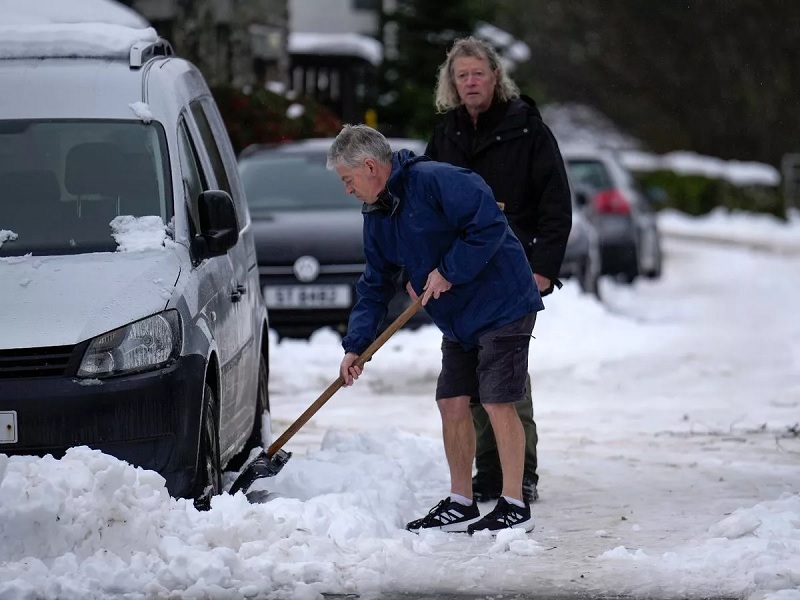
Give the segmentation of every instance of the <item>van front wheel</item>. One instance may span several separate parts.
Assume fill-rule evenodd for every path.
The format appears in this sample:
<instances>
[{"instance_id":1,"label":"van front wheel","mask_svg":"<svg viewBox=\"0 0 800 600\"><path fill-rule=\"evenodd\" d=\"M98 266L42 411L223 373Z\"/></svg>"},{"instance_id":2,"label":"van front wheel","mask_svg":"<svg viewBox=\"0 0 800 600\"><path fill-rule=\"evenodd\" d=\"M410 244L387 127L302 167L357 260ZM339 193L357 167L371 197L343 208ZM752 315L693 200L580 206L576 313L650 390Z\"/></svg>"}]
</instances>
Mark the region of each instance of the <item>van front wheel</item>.
<instances>
[{"instance_id":1,"label":"van front wheel","mask_svg":"<svg viewBox=\"0 0 800 600\"><path fill-rule=\"evenodd\" d=\"M201 432L194 491L194 505L199 510L209 510L212 497L220 493L222 489L222 476L220 458L220 453L218 412L215 394L211 386L207 382L204 387L203 406L203 425Z\"/></svg>"}]
</instances>

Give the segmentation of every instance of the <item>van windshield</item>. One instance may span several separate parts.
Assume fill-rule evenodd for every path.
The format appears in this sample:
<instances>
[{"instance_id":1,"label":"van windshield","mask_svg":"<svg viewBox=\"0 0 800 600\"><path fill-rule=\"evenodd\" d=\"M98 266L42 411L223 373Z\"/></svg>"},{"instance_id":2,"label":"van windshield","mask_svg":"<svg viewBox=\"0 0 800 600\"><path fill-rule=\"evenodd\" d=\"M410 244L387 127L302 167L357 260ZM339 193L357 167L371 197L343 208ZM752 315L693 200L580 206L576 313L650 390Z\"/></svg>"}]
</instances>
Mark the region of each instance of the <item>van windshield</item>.
<instances>
[{"instance_id":1,"label":"van windshield","mask_svg":"<svg viewBox=\"0 0 800 600\"><path fill-rule=\"evenodd\" d=\"M81 120L0 120L0 256L72 254L115 250L117 245L112 235L111 221L118 216L159 216L166 225L172 217L168 157L163 127L157 122Z\"/></svg>"}]
</instances>

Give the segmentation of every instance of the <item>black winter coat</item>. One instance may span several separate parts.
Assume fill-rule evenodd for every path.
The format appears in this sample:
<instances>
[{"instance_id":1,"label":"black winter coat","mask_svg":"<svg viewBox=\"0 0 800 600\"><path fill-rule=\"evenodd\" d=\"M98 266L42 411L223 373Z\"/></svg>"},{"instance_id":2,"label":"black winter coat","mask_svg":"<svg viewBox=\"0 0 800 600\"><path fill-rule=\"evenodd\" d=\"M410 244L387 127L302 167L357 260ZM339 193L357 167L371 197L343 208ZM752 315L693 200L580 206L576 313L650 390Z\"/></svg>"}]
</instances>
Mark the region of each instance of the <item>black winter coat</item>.
<instances>
[{"instance_id":1,"label":"black winter coat","mask_svg":"<svg viewBox=\"0 0 800 600\"><path fill-rule=\"evenodd\" d=\"M571 199L565 167L555 138L543 121L533 100L524 96L508 102L495 102L487 111L479 115L477 126L473 127L470 117L463 106L448 112L436 127L425 151L430 158L470 169L482 176L494 193L496 200L503 210L514 232L525 247L533 271L556 282L564 256L572 219Z\"/></svg>"}]
</instances>

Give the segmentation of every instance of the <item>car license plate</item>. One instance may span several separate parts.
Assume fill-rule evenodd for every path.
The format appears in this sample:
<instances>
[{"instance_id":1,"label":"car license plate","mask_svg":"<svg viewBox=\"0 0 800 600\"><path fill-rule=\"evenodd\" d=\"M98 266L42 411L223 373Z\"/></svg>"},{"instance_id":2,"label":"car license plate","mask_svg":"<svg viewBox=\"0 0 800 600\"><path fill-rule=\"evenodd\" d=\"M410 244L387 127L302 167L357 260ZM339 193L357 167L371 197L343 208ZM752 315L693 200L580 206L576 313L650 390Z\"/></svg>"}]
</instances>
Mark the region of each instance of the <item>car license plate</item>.
<instances>
[{"instance_id":1,"label":"car license plate","mask_svg":"<svg viewBox=\"0 0 800 600\"><path fill-rule=\"evenodd\" d=\"M351 289L349 285L309 285L307 286L265 286L263 291L266 304L268 308L278 309L297 308L348 308L351 304Z\"/></svg>"},{"instance_id":2,"label":"car license plate","mask_svg":"<svg viewBox=\"0 0 800 600\"><path fill-rule=\"evenodd\" d=\"M0 443L15 443L18 441L17 430L17 415L15 411L0 411Z\"/></svg>"}]
</instances>

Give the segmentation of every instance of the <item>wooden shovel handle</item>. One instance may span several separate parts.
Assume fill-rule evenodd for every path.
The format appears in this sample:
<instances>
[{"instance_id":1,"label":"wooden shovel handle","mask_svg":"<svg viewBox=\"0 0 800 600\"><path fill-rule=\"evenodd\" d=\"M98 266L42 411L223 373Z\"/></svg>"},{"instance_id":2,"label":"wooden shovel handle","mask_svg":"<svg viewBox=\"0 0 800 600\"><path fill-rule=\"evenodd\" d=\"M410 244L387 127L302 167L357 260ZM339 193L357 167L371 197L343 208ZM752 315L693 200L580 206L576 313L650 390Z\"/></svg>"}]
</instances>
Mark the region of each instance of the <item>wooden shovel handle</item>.
<instances>
[{"instance_id":1,"label":"wooden shovel handle","mask_svg":"<svg viewBox=\"0 0 800 600\"><path fill-rule=\"evenodd\" d=\"M288 428L285 432L278 437L270 446L267 451L267 455L271 457L322 407L344 384L344 378L340 375ZM422 297L418 296L416 300L407 307L378 337L364 352L360 354L354 365L363 368L364 364L369 361L378 349L420 309Z\"/></svg>"}]
</instances>

